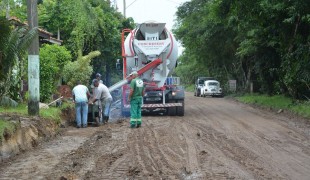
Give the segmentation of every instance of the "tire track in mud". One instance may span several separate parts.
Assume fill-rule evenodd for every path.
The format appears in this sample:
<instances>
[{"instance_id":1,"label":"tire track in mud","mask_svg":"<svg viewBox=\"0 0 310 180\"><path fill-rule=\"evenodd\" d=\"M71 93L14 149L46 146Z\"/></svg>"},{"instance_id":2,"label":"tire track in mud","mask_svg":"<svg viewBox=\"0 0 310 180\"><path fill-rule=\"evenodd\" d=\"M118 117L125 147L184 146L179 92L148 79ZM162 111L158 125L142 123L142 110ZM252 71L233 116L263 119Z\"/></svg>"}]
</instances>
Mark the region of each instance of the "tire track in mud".
<instances>
[{"instance_id":1,"label":"tire track in mud","mask_svg":"<svg viewBox=\"0 0 310 180\"><path fill-rule=\"evenodd\" d=\"M117 131L119 130L123 130L127 129L120 126L124 126L124 122L120 124L109 124L102 127L88 140L80 147L75 151L71 152L68 156L64 157L60 163L55 166L50 174L45 177L47 179L58 179L62 177L69 179L101 179L106 177L111 178L111 174L108 170L112 168L115 163L121 164L122 159L125 157L124 154L126 155L126 147L124 141L126 141L127 131ZM124 168L122 175L127 173L123 172L129 170ZM115 178L119 178L119 174L116 174Z\"/></svg>"},{"instance_id":2,"label":"tire track in mud","mask_svg":"<svg viewBox=\"0 0 310 180\"><path fill-rule=\"evenodd\" d=\"M222 161L223 171L227 172L234 177L248 177L244 179L263 179L267 178L280 179L290 179L293 177L299 177L303 180L306 176L306 171L310 169L309 163L305 163L309 157L308 152L309 148L309 137L304 133L295 127L290 126L284 119L277 120L282 117L278 117L275 121L272 115L268 116L261 112L252 113L255 109L246 107L242 104L235 107L236 103L225 100L217 99L211 99L195 98L195 103L200 105L193 106L187 109L186 114L193 117L193 122L189 122L189 125L196 129L200 134L205 133L203 140L205 144L209 144L212 148L204 147L208 150L203 151L206 157L204 159L211 161L213 159L207 156L219 156L216 161ZM210 165L203 164L207 171L212 167L212 172L214 172L216 167L213 168L214 163ZM290 134L295 134L295 139L288 137L286 131L293 132ZM235 173L226 165L234 164ZM294 163L297 167L290 167L290 163ZM221 154L213 151L218 148ZM212 179L212 174L206 176ZM225 160L225 155L230 161ZM220 104L223 108L218 108ZM236 170L236 167L242 168ZM300 174L294 172L300 171Z\"/></svg>"},{"instance_id":3,"label":"tire track in mud","mask_svg":"<svg viewBox=\"0 0 310 180\"><path fill-rule=\"evenodd\" d=\"M129 119L115 123L110 123L101 127L75 130L75 134L61 141L58 145L69 149L55 153L59 156L54 159L49 153L45 154L38 150L28 153L32 158L26 158L15 161L7 168L1 167L0 171L10 169L11 174L3 177L22 179L60 179L61 177L69 179L152 179L195 179L305 179L309 179L308 172L310 168L309 142L309 135L289 125L281 117L273 118L277 115L269 115L243 105L220 98L201 98L191 97L187 92L185 102L185 117L173 116L143 116L142 128L133 129L129 128ZM23 163L27 161L47 161L40 164L45 167L38 167L21 169L22 164L29 166L35 162ZM88 133L87 138L74 144L74 139L78 139L84 133ZM55 145L48 144L50 151L54 151ZM33 158L39 152L41 156L37 159ZM23 173L33 173L32 175L22 176ZM68 147L64 146L69 141ZM49 165L49 160L53 160Z\"/></svg>"},{"instance_id":4,"label":"tire track in mud","mask_svg":"<svg viewBox=\"0 0 310 180\"><path fill-rule=\"evenodd\" d=\"M228 139L224 134L214 131L214 129L206 127L197 126L202 132L203 130L204 134L201 139L205 143L210 145L222 152L225 156L234 161L238 163L243 167L241 168L245 168L247 172L252 172L253 177L256 179L261 178L265 178L270 179L274 178L268 171L264 171L264 166L262 166L263 162L264 161L259 158L260 157L250 150L238 144L233 140L232 139Z\"/></svg>"},{"instance_id":5,"label":"tire track in mud","mask_svg":"<svg viewBox=\"0 0 310 180\"><path fill-rule=\"evenodd\" d=\"M69 178L92 179L123 179L127 178L142 179L185 179L190 176L190 172L184 167L188 167L185 157L187 153L188 144L184 142L180 143L187 134L180 136L180 132L185 130L177 125L178 121L173 120L169 121L165 118L159 116L159 122L153 123L154 119L146 119L142 128L136 129L131 129L127 127L122 127L118 129L113 127L99 131L79 148L63 158L61 162L55 166L50 174L45 176L46 179L57 179L61 177ZM91 151L98 152L97 154L91 154ZM117 134L114 139L113 134ZM170 131L173 129L177 131Z\"/></svg>"},{"instance_id":6,"label":"tire track in mud","mask_svg":"<svg viewBox=\"0 0 310 180\"><path fill-rule=\"evenodd\" d=\"M28 151L23 154L12 159L12 161L1 165L3 166L0 169L0 178L31 179L44 179L44 177L52 171L54 166L61 162L63 157L70 152L75 150L79 148L79 147L83 142L87 141L87 137L92 133L86 133L83 131L81 131L81 137L75 137L76 130L69 129L66 134L62 137L56 137L53 141L47 142L34 149L32 151Z\"/></svg>"},{"instance_id":7,"label":"tire track in mud","mask_svg":"<svg viewBox=\"0 0 310 180\"><path fill-rule=\"evenodd\" d=\"M224 178L229 179L234 178L239 175L232 172L234 171L225 170L223 169L227 169L227 164L239 164L240 168L245 169L242 171L248 172L248 178L264 178L273 177L267 172L263 171L263 167L257 163L259 157L255 153L239 144L233 140L228 138L227 135L219 131L215 130L215 128L210 126L211 124L204 122L207 121L211 122L213 120L209 118L210 114L216 114L219 120L226 118L223 114L213 111L212 113L208 113L209 110L211 112L213 107L207 111L200 107L195 107L191 108L186 112L190 114L189 115L194 117L192 122L186 125L196 130L199 134L199 139L204 143L207 150L201 151L200 155L207 155L215 157L204 158L202 159L209 161L209 164L203 165L206 173L207 178L212 179L220 179ZM221 157L225 157L229 158L231 162L224 162L228 160ZM218 127L221 125L213 121L211 125L217 124ZM203 119L200 112L203 112L204 117ZM216 155L222 158L215 159ZM199 121L194 120L199 118ZM201 116L197 116L198 113ZM223 161L220 160L223 159Z\"/></svg>"},{"instance_id":8,"label":"tire track in mud","mask_svg":"<svg viewBox=\"0 0 310 180\"><path fill-rule=\"evenodd\" d=\"M60 179L61 177L70 178L77 179L75 178L83 179L85 173L86 173L95 167L95 163L94 163L97 158L97 154L93 152L98 152L99 148L102 146L98 146L98 142L95 142L99 140L101 136L108 136L110 135L106 132L98 132L93 136L89 139L81 146L76 150L71 152L71 153L64 157L63 157L61 162L54 167L52 172L44 178L49 179ZM102 134L103 135L98 135L98 134Z\"/></svg>"},{"instance_id":9,"label":"tire track in mud","mask_svg":"<svg viewBox=\"0 0 310 180\"><path fill-rule=\"evenodd\" d=\"M292 124L292 120L288 119L284 116L270 112L263 111L259 109L255 109L251 107L243 105L239 105L241 110L239 111L243 116L250 117L245 120L238 118L234 118L234 122L246 124L248 122L246 131L243 130L242 134L246 134L247 139L247 143L242 145L243 146L260 155L266 169L268 169L270 173L275 174L272 172L281 172L282 176L289 179L290 174L295 174L295 171L302 171L306 172L310 169L310 165L307 163L299 163L308 159L310 163L309 155L310 145L309 140L309 136L305 130L305 128L300 128L299 124ZM225 108L224 114L228 116L230 113L231 108ZM296 164L292 167L288 167L288 164ZM226 125L229 121L225 121ZM243 136L239 135L239 139ZM252 145L254 141L256 145ZM230 104L232 102L226 102Z\"/></svg>"},{"instance_id":10,"label":"tire track in mud","mask_svg":"<svg viewBox=\"0 0 310 180\"><path fill-rule=\"evenodd\" d=\"M139 160L139 164L146 170L145 177L150 176L155 179L168 179L173 179L178 175L174 173L178 171L178 165L183 161L178 158L183 156L179 155L174 155L175 151L169 151L169 149L174 149L172 142L170 138L172 138L170 130L175 126L173 121L166 121L166 119L162 117L157 117L159 118L148 120L148 118L145 119L143 128L138 129L137 135L135 137L135 142L139 144L136 146L134 154L138 154ZM155 127L152 122L152 121L157 121ZM150 164L145 164L146 162L150 162Z\"/></svg>"},{"instance_id":11,"label":"tire track in mud","mask_svg":"<svg viewBox=\"0 0 310 180\"><path fill-rule=\"evenodd\" d=\"M140 173L139 169L135 168L135 164L132 158L133 156L126 144L128 140L127 136L128 137L131 132L127 125L127 122L123 122L120 128L113 126L111 128L112 132L111 133L111 138L107 140L107 139L102 138L100 144L95 146L101 146L101 148L98 148L98 157L94 159L96 166L91 170L86 173L84 177L86 179L124 179L128 177L134 177ZM97 134L98 137L104 134Z\"/></svg>"}]
</instances>

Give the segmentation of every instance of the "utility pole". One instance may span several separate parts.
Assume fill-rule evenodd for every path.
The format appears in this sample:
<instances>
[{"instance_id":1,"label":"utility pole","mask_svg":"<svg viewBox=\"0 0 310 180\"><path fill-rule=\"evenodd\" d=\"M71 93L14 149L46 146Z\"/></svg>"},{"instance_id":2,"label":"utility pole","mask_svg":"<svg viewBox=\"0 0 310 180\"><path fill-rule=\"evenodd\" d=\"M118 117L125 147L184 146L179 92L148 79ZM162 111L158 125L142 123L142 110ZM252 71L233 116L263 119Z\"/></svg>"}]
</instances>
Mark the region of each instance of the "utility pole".
<instances>
[{"instance_id":1,"label":"utility pole","mask_svg":"<svg viewBox=\"0 0 310 180\"><path fill-rule=\"evenodd\" d=\"M6 9L6 19L9 19L10 17L10 7L9 0L7 0Z\"/></svg>"},{"instance_id":2,"label":"utility pole","mask_svg":"<svg viewBox=\"0 0 310 180\"><path fill-rule=\"evenodd\" d=\"M123 14L126 19L126 0L123 0Z\"/></svg>"},{"instance_id":3,"label":"utility pole","mask_svg":"<svg viewBox=\"0 0 310 180\"><path fill-rule=\"evenodd\" d=\"M28 114L31 115L39 115L39 100L40 98L39 89L39 41L38 34L36 34L28 50L28 90L29 94L28 103ZM27 0L27 16L28 21L29 29L38 28L38 21L37 4L37 0Z\"/></svg>"}]
</instances>

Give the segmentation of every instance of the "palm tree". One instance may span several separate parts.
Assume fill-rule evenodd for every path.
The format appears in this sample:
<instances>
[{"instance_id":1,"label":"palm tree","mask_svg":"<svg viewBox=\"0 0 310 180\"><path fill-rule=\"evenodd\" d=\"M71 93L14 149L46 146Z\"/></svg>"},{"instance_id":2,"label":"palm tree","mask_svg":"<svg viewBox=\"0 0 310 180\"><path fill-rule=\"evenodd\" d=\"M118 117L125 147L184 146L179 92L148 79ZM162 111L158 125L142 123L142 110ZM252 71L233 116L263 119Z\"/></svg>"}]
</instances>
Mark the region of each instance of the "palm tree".
<instances>
[{"instance_id":1,"label":"palm tree","mask_svg":"<svg viewBox=\"0 0 310 180\"><path fill-rule=\"evenodd\" d=\"M15 65L19 66L21 58L26 52L33 38L37 32L37 28L29 30L25 27L14 28L10 23L5 17L0 17L0 35L1 33L0 40L0 106L2 101L3 103L5 99L9 99L8 94L9 96L9 90L12 85L12 71Z\"/></svg>"}]
</instances>

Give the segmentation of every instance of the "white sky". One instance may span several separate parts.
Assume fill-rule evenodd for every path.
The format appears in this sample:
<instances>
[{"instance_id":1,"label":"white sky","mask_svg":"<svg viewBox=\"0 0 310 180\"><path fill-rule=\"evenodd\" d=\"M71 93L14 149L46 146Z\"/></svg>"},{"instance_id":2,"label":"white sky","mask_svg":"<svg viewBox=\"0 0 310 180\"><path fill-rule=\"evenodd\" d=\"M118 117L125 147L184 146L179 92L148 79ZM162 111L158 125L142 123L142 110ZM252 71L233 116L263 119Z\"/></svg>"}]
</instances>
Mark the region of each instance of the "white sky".
<instances>
[{"instance_id":1,"label":"white sky","mask_svg":"<svg viewBox=\"0 0 310 180\"><path fill-rule=\"evenodd\" d=\"M189 1L191 0L126 0L126 17L131 17L134 19L135 23L143 23L143 22L152 20L163 23L166 23L166 28L171 31L173 26L175 23L176 16L175 15L178 6L185 2ZM122 13L123 15L123 0L115 0L113 1L117 3L118 11ZM183 47L179 43L179 55L181 55L183 51Z\"/></svg>"},{"instance_id":2,"label":"white sky","mask_svg":"<svg viewBox=\"0 0 310 180\"><path fill-rule=\"evenodd\" d=\"M174 24L174 21L176 18L175 14L177 10L178 5L179 6L183 3L190 0L126 0L126 17L132 17L136 23L142 23L146 21L153 20L158 21L156 22L166 23L166 28L171 31ZM118 11L122 13L123 15L123 0L116 0Z\"/></svg>"}]
</instances>

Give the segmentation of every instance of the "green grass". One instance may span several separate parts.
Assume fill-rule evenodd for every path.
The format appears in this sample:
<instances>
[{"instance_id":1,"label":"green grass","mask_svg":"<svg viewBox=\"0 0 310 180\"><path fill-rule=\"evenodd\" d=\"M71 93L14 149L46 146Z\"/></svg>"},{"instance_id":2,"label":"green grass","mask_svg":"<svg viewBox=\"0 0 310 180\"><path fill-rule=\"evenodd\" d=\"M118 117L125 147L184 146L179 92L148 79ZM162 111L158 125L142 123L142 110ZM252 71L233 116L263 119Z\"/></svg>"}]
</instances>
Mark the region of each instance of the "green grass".
<instances>
[{"instance_id":1,"label":"green grass","mask_svg":"<svg viewBox=\"0 0 310 180\"><path fill-rule=\"evenodd\" d=\"M293 110L291 111L295 112L300 115L307 118L310 118L310 104L309 102L307 103L298 104L289 108L291 109L289 110Z\"/></svg>"},{"instance_id":2,"label":"green grass","mask_svg":"<svg viewBox=\"0 0 310 180\"><path fill-rule=\"evenodd\" d=\"M307 118L310 118L310 103L308 102L294 101L290 98L281 95L271 96L265 95L251 94L247 94L240 97L236 97L239 101L252 104L256 104L261 106L268 107L275 109L279 109L288 110L292 112Z\"/></svg>"},{"instance_id":3,"label":"green grass","mask_svg":"<svg viewBox=\"0 0 310 180\"><path fill-rule=\"evenodd\" d=\"M194 92L195 86L194 84L189 84L191 85L185 85L185 91L188 92Z\"/></svg>"},{"instance_id":4,"label":"green grass","mask_svg":"<svg viewBox=\"0 0 310 180\"><path fill-rule=\"evenodd\" d=\"M40 109L39 111L40 117L47 119L53 120L59 123L61 119L61 110L60 108L52 107L51 106L47 109ZM20 104L16 107L4 107L0 106L0 113L18 114L19 115L28 117L28 108L26 104Z\"/></svg>"},{"instance_id":5,"label":"green grass","mask_svg":"<svg viewBox=\"0 0 310 180\"><path fill-rule=\"evenodd\" d=\"M54 107L50 107L47 109L40 109L39 112L41 118L53 120L57 123L60 123L61 121L61 109L59 108ZM22 116L29 117L28 112L28 108L26 104L20 104L16 107L4 107L0 106L0 113L16 114ZM0 120L0 139L3 138L3 134L5 129L8 129L9 133L12 131L13 133L15 126L15 124L9 121L4 120Z\"/></svg>"},{"instance_id":6,"label":"green grass","mask_svg":"<svg viewBox=\"0 0 310 180\"><path fill-rule=\"evenodd\" d=\"M61 109L59 108L54 107L50 107L47 109L40 109L39 112L40 117L45 118L52 119L50 120L55 120L56 122L60 122ZM28 108L26 104L20 104L16 107L1 107L0 105L0 113L12 113L24 116L29 116L28 113Z\"/></svg>"},{"instance_id":7,"label":"green grass","mask_svg":"<svg viewBox=\"0 0 310 180\"><path fill-rule=\"evenodd\" d=\"M25 104L20 104L16 107L6 107L0 106L0 113L16 113L16 114L28 116L28 110Z\"/></svg>"},{"instance_id":8,"label":"green grass","mask_svg":"<svg viewBox=\"0 0 310 180\"><path fill-rule=\"evenodd\" d=\"M61 121L61 109L59 108L53 107L48 108L50 109L40 109L40 117L44 117L45 118L54 120L58 123L62 122Z\"/></svg>"}]
</instances>

